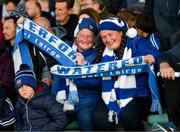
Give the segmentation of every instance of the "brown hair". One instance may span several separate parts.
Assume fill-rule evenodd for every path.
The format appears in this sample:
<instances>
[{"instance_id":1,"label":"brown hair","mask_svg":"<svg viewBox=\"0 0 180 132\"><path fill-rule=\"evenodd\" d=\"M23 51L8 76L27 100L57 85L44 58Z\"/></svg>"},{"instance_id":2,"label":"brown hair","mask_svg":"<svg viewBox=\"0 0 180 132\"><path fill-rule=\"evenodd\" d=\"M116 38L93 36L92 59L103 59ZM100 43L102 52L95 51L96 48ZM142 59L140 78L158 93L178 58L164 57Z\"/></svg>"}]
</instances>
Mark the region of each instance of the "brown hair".
<instances>
[{"instance_id":1,"label":"brown hair","mask_svg":"<svg viewBox=\"0 0 180 132\"><path fill-rule=\"evenodd\" d=\"M95 19L96 23L97 24L98 24L100 20L99 14L98 14L96 10L95 12L95 10L91 8L86 8L88 9L84 9L80 11L79 16L83 14L86 14L90 16L90 17Z\"/></svg>"},{"instance_id":2,"label":"brown hair","mask_svg":"<svg viewBox=\"0 0 180 132\"><path fill-rule=\"evenodd\" d=\"M56 2L66 2L67 3L67 7L68 9L73 8L74 2L76 0L56 0Z\"/></svg>"},{"instance_id":3,"label":"brown hair","mask_svg":"<svg viewBox=\"0 0 180 132\"><path fill-rule=\"evenodd\" d=\"M133 11L129 9L124 8L122 9L118 12L116 16L119 18L123 19L127 21L129 27L134 27L136 22L136 16L134 12L133 14Z\"/></svg>"},{"instance_id":4,"label":"brown hair","mask_svg":"<svg viewBox=\"0 0 180 132\"><path fill-rule=\"evenodd\" d=\"M143 31L143 32L150 33L155 31L155 22L154 18L151 14L143 12L139 14L138 13L136 20L136 28L137 28Z\"/></svg>"}]
</instances>

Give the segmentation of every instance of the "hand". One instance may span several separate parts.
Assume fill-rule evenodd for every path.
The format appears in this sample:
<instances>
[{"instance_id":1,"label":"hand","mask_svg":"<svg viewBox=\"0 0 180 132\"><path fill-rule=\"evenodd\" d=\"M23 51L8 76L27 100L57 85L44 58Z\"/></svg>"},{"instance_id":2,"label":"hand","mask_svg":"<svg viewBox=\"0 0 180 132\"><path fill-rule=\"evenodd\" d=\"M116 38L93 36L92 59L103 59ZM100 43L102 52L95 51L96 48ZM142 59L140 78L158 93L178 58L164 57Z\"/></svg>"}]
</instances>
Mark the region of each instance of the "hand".
<instances>
[{"instance_id":1,"label":"hand","mask_svg":"<svg viewBox=\"0 0 180 132\"><path fill-rule=\"evenodd\" d=\"M170 79L174 80L175 78L175 71L174 70L168 63L164 62L160 64L160 73L161 77L166 79Z\"/></svg>"},{"instance_id":2,"label":"hand","mask_svg":"<svg viewBox=\"0 0 180 132\"><path fill-rule=\"evenodd\" d=\"M154 64L155 62L155 58L151 55L146 55L144 58L145 62L147 62L149 64Z\"/></svg>"},{"instance_id":3,"label":"hand","mask_svg":"<svg viewBox=\"0 0 180 132\"><path fill-rule=\"evenodd\" d=\"M76 56L77 65L83 65L85 62L84 57L81 53L77 53Z\"/></svg>"},{"instance_id":4,"label":"hand","mask_svg":"<svg viewBox=\"0 0 180 132\"><path fill-rule=\"evenodd\" d=\"M50 87L52 83L52 79L47 77L45 79L44 77L41 81L45 83L46 83L47 86Z\"/></svg>"},{"instance_id":5,"label":"hand","mask_svg":"<svg viewBox=\"0 0 180 132\"><path fill-rule=\"evenodd\" d=\"M24 20L24 17L20 17L17 21L17 24L23 24Z\"/></svg>"}]
</instances>

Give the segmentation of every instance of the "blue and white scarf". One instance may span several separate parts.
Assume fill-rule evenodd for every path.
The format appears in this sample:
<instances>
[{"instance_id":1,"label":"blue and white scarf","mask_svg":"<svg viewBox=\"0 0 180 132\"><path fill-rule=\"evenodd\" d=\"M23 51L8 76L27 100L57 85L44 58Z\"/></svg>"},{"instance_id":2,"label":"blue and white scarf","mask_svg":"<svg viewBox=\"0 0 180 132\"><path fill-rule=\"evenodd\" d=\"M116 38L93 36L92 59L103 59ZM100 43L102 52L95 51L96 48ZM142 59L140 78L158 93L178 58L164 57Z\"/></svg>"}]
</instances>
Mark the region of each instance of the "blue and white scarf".
<instances>
[{"instance_id":1,"label":"blue and white scarf","mask_svg":"<svg viewBox=\"0 0 180 132\"><path fill-rule=\"evenodd\" d=\"M117 80L114 82L111 77L103 77L102 80L102 97L109 110L109 121L113 122L115 116L115 120L117 124L120 117L119 114L128 103L133 100L134 97L136 97L136 88L137 88L136 84L136 80L135 75L121 75L123 76L119 76ZM151 111L156 111L155 109L159 110L161 112L160 104L159 99L159 95L158 93L154 94L155 90L157 93L158 87L156 80L155 78L154 80L150 80L154 82L155 83L150 84L150 82L149 82L151 90L152 98L152 104ZM127 45L126 45L122 59L123 60L132 58L132 48L133 46L129 39L127 39ZM111 50L106 47L103 54L102 61L103 59L106 60L111 61L115 60L115 56L116 56L113 50ZM154 72L154 68L152 64L150 67L149 67L152 72L153 76L155 76ZM156 86L152 86L152 84L155 84L156 82ZM151 77L151 75L148 76Z\"/></svg>"},{"instance_id":2,"label":"blue and white scarf","mask_svg":"<svg viewBox=\"0 0 180 132\"><path fill-rule=\"evenodd\" d=\"M115 84L112 80L112 77L103 77L102 80L102 97L109 110L109 121L112 122L115 120L113 118L115 117L116 124L118 121L119 113L121 112L122 108L126 106L132 99L133 101L133 94L135 97L136 82L135 75L123 75L118 77L117 81L115 81ZM116 58L115 57L114 51L106 47L103 54L103 59L110 61L112 61ZM132 51L126 47L124 51L124 54L122 59L130 59L132 55Z\"/></svg>"},{"instance_id":3,"label":"blue and white scarf","mask_svg":"<svg viewBox=\"0 0 180 132\"><path fill-rule=\"evenodd\" d=\"M33 44L38 47L45 52L57 60L60 64L68 66L73 66L75 65L76 51L75 51L60 39L54 35L30 20L26 18L25 18L23 24L18 24L16 35L15 44L13 54L14 63L15 69L15 73L19 68L20 64L25 63L23 64L28 64L33 70L33 66L31 58L28 47L27 46L27 41L31 42Z\"/></svg>"},{"instance_id":4,"label":"blue and white scarf","mask_svg":"<svg viewBox=\"0 0 180 132\"><path fill-rule=\"evenodd\" d=\"M33 69L31 58L26 42L28 41L41 49L51 56L55 58L61 65L57 65L51 68L52 73L60 75L66 78L74 79L75 78L79 78L104 77L117 76L128 75L132 75L132 79L135 73L136 74L144 72L149 72L149 83L152 95L153 104L151 108L151 112L157 111L161 112L161 108L159 102L159 96L157 84L156 80L155 75L151 67L143 61L143 57L137 57L129 59L131 55L129 49L127 49L127 54L129 57L124 56L125 60L102 63L97 64L78 67L72 67L75 66L76 51L75 51L65 43L57 37L28 19L25 19L23 24L18 25L18 28L16 36L14 51L13 55L15 67L16 72L19 68L20 64L24 63L29 65ZM112 98L114 103L116 99L117 104L112 104L112 106L107 103L108 107L113 109L113 115L115 111L117 115L123 106L119 106L116 91L109 89L104 89L103 93L106 92L110 92L113 98ZM118 87L119 83L115 83L115 88ZM108 98L104 101L107 102ZM130 97L129 101L132 99ZM125 102L124 106L127 104ZM119 77L122 78L124 77ZM134 89L136 88L131 88Z\"/></svg>"},{"instance_id":5,"label":"blue and white scarf","mask_svg":"<svg viewBox=\"0 0 180 132\"><path fill-rule=\"evenodd\" d=\"M118 120L119 114L122 110L122 108L126 106L135 96L134 94L136 89L136 82L134 74L137 74L145 72L149 73L149 78L148 80L150 88L152 100L151 112L157 112L162 113L162 109L160 103L160 99L157 82L156 77L156 76L153 70L153 66L149 65L148 64L144 62L144 58L143 56L131 58L129 57L133 54L132 53L130 48L126 47L125 50L124 57L123 55L123 60L115 61L112 59L114 55L113 51L112 51L107 48L105 50L103 55L105 60L109 60L110 62L96 64L94 65L90 65L78 67L68 67L57 65L53 66L51 69L51 73L59 75L62 77L67 78L84 78L99 77L103 77L102 92L102 97L109 110L109 121L114 121L114 116L117 124ZM115 83L111 81L111 76L119 76L117 81Z\"/></svg>"},{"instance_id":6,"label":"blue and white scarf","mask_svg":"<svg viewBox=\"0 0 180 132\"><path fill-rule=\"evenodd\" d=\"M59 88L60 88L58 92L57 91L56 99L59 103L64 104L63 106L63 110L66 111L70 111L74 110L74 105L79 102L78 91L76 84L73 81L73 79L68 79L67 77L66 82L66 89L64 89L64 87L59 86ZM95 59L97 56L97 51L93 50L95 51L93 52L85 58L85 60L87 64L91 64ZM74 44L73 47L73 49L77 50L76 44ZM57 83L59 83L58 81ZM56 76L57 78L57 75Z\"/></svg>"}]
</instances>

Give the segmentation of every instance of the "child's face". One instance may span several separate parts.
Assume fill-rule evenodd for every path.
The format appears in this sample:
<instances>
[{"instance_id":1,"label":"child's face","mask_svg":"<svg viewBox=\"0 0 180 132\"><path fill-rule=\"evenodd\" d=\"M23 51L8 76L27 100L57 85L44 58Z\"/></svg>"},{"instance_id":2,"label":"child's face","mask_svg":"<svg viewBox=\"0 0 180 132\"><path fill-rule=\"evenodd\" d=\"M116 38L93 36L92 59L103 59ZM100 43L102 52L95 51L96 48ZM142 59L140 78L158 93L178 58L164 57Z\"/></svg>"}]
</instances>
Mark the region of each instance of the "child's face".
<instances>
[{"instance_id":1,"label":"child's face","mask_svg":"<svg viewBox=\"0 0 180 132\"><path fill-rule=\"evenodd\" d=\"M121 43L122 39L123 32L119 31L109 30L102 30L101 32L100 30L100 35L102 39L103 42L106 46L107 47L110 49L114 50L118 49Z\"/></svg>"},{"instance_id":2,"label":"child's face","mask_svg":"<svg viewBox=\"0 0 180 132\"><path fill-rule=\"evenodd\" d=\"M25 85L24 85L18 89L19 94L23 97L23 98L28 100L34 96L35 92L33 88L29 86Z\"/></svg>"},{"instance_id":3,"label":"child's face","mask_svg":"<svg viewBox=\"0 0 180 132\"><path fill-rule=\"evenodd\" d=\"M94 43L94 36L93 32L88 29L83 29L81 30L80 30L77 36L76 40L77 42L77 46L80 51L85 51L93 47Z\"/></svg>"}]
</instances>

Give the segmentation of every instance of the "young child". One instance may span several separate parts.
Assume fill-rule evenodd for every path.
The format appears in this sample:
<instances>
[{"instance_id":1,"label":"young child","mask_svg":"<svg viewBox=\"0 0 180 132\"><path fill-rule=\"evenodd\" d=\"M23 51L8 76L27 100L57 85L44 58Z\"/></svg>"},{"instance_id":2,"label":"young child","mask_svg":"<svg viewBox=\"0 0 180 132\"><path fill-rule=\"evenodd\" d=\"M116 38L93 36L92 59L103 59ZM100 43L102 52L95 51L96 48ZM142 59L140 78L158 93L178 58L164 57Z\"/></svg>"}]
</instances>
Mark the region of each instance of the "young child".
<instances>
[{"instance_id":1,"label":"young child","mask_svg":"<svg viewBox=\"0 0 180 132\"><path fill-rule=\"evenodd\" d=\"M16 120L15 117L15 113L14 108L11 102L7 96L6 97L6 93L4 87L1 83L0 81L0 131L13 131L14 129L14 124Z\"/></svg>"},{"instance_id":2,"label":"young child","mask_svg":"<svg viewBox=\"0 0 180 132\"><path fill-rule=\"evenodd\" d=\"M15 87L19 95L19 97L16 106L16 120L17 118L16 126L16 130L21 131L55 131L62 130L66 124L67 120L65 114L62 109L61 105L57 102L56 102L55 98L50 95L49 92L48 88L46 84L42 82L38 83L36 79L35 74L32 70L30 70L29 66L25 64L21 64L20 66L20 70L16 72L15 78L14 83L15 81Z\"/></svg>"}]
</instances>

